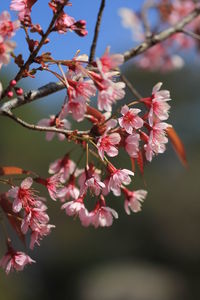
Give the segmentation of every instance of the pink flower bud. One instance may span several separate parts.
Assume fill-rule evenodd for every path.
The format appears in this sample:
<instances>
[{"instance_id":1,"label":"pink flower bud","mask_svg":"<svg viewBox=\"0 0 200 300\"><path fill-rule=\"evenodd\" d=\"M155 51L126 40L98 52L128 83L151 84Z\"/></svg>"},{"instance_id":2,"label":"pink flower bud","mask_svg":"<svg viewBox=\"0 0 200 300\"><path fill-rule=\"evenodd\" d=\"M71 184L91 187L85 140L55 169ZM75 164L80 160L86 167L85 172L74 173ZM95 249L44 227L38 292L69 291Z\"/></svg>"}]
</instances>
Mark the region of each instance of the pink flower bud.
<instances>
[{"instance_id":1,"label":"pink flower bud","mask_svg":"<svg viewBox=\"0 0 200 300\"><path fill-rule=\"evenodd\" d=\"M22 88L17 88L16 90L16 94L20 96L23 95L24 92Z\"/></svg>"},{"instance_id":2,"label":"pink flower bud","mask_svg":"<svg viewBox=\"0 0 200 300\"><path fill-rule=\"evenodd\" d=\"M13 92L11 90L7 92L7 96L8 98L12 98L13 96Z\"/></svg>"},{"instance_id":3,"label":"pink flower bud","mask_svg":"<svg viewBox=\"0 0 200 300\"><path fill-rule=\"evenodd\" d=\"M15 81L14 79L10 81L10 86L13 87L15 86L17 82L16 83L16 79Z\"/></svg>"}]
</instances>

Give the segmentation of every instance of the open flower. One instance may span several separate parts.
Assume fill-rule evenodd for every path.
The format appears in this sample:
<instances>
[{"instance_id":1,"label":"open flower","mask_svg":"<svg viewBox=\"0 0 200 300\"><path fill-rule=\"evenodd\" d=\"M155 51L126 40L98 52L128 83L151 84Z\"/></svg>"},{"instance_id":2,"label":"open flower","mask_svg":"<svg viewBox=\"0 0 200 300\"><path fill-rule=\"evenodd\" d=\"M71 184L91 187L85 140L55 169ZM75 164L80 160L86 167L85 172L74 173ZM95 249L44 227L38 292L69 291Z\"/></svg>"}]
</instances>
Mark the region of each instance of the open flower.
<instances>
[{"instance_id":1,"label":"open flower","mask_svg":"<svg viewBox=\"0 0 200 300\"><path fill-rule=\"evenodd\" d=\"M12 38L10 37L14 36L16 30L19 29L20 25L19 19L13 22L10 19L10 13L9 15L8 11L3 11L0 16L0 37L1 35L4 39L7 38Z\"/></svg>"},{"instance_id":2,"label":"open flower","mask_svg":"<svg viewBox=\"0 0 200 300\"><path fill-rule=\"evenodd\" d=\"M70 216L80 215L78 214L83 210L85 211L86 210L83 200L85 195L82 196L75 200L68 202L64 203L61 207L61 209L65 209L66 214Z\"/></svg>"},{"instance_id":3,"label":"open flower","mask_svg":"<svg viewBox=\"0 0 200 300\"><path fill-rule=\"evenodd\" d=\"M109 53L110 49L110 47L107 47L104 54L103 55L100 59L102 66L102 70L103 72L107 72L113 69L114 69L120 65L124 62L124 58L122 54L111 54Z\"/></svg>"},{"instance_id":4,"label":"open flower","mask_svg":"<svg viewBox=\"0 0 200 300\"><path fill-rule=\"evenodd\" d=\"M68 154L67 154L62 158L57 160L50 164L49 168L49 172L50 174L54 174L59 173L60 175L60 180L62 183L66 182L66 181L69 177L74 171L76 166L76 164L70 159Z\"/></svg>"},{"instance_id":5,"label":"open flower","mask_svg":"<svg viewBox=\"0 0 200 300\"><path fill-rule=\"evenodd\" d=\"M130 176L134 176L134 174L132 171L125 169L117 169L112 166L109 165L109 170L111 173L108 185L108 189L112 191L116 197L121 195L121 187L123 185L121 184L126 185L130 184L131 180Z\"/></svg>"},{"instance_id":6,"label":"open flower","mask_svg":"<svg viewBox=\"0 0 200 300\"><path fill-rule=\"evenodd\" d=\"M162 120L167 120L169 116L169 113L170 105L166 102L171 100L170 97L170 92L167 90L160 90L162 83L160 82L153 87L151 102L151 106L148 117L149 122L150 126L153 126L153 122L154 114L159 120L164 121Z\"/></svg>"},{"instance_id":7,"label":"open flower","mask_svg":"<svg viewBox=\"0 0 200 300\"><path fill-rule=\"evenodd\" d=\"M111 226L113 222L113 218L118 218L118 216L117 212L113 209L109 207L106 206L105 200L103 196L101 194L100 199L97 203L95 209L91 212L90 213L90 224L94 226L95 228L100 227L107 227Z\"/></svg>"},{"instance_id":8,"label":"open flower","mask_svg":"<svg viewBox=\"0 0 200 300\"><path fill-rule=\"evenodd\" d=\"M23 252L17 251L12 250L14 249L10 249L3 257L0 261L0 267L4 268L7 275L8 274L13 270L20 271L24 269L25 265L33 263L35 263L35 261L31 259L28 255Z\"/></svg>"},{"instance_id":9,"label":"open flower","mask_svg":"<svg viewBox=\"0 0 200 300\"><path fill-rule=\"evenodd\" d=\"M10 61L10 54L14 49L16 45L15 42L8 40L4 40L2 36L0 34L0 69L4 63L5 65L9 63Z\"/></svg>"},{"instance_id":10,"label":"open flower","mask_svg":"<svg viewBox=\"0 0 200 300\"><path fill-rule=\"evenodd\" d=\"M131 210L136 213L137 212L141 211L141 207L142 203L146 197L147 195L147 191L143 190L131 191L127 189L124 187L122 190L125 195L125 197L124 208L127 214L130 215L130 210Z\"/></svg>"},{"instance_id":11,"label":"open flower","mask_svg":"<svg viewBox=\"0 0 200 300\"><path fill-rule=\"evenodd\" d=\"M144 145L145 152L147 161L151 161L154 155L155 154L162 153L166 150L166 146L164 145L168 142L168 138L166 136L166 128L172 126L167 123L163 122L160 122L155 124L150 132L149 138L147 144Z\"/></svg>"},{"instance_id":12,"label":"open flower","mask_svg":"<svg viewBox=\"0 0 200 300\"><path fill-rule=\"evenodd\" d=\"M27 177L29 178L24 179L21 184L20 187L14 187L8 191L8 196L12 198L14 198L13 207L13 211L17 213L18 212L23 208L26 208L30 206L35 206L36 201L40 200L40 197L36 196L33 189L31 189L31 187L33 183L33 179L31 177Z\"/></svg>"},{"instance_id":13,"label":"open flower","mask_svg":"<svg viewBox=\"0 0 200 300\"><path fill-rule=\"evenodd\" d=\"M130 108L126 105L124 105L121 110L121 114L124 116L118 119L118 120L121 127L125 129L127 133L131 134L133 133L133 129L138 129L142 127L143 126L143 122L142 118L139 117L138 114L141 110L139 109L128 109Z\"/></svg>"},{"instance_id":14,"label":"open flower","mask_svg":"<svg viewBox=\"0 0 200 300\"><path fill-rule=\"evenodd\" d=\"M126 138L125 143L125 149L129 155L130 157L137 158L139 150L139 146L140 136L139 134L134 133L130 135Z\"/></svg>"},{"instance_id":15,"label":"open flower","mask_svg":"<svg viewBox=\"0 0 200 300\"><path fill-rule=\"evenodd\" d=\"M35 245L35 244L40 245L39 241L43 239L43 237L49 235L51 233L51 229L56 227L55 226L55 225L48 224L42 223L44 224L41 224L32 231L31 236L30 245L30 249L33 249Z\"/></svg>"}]
</instances>

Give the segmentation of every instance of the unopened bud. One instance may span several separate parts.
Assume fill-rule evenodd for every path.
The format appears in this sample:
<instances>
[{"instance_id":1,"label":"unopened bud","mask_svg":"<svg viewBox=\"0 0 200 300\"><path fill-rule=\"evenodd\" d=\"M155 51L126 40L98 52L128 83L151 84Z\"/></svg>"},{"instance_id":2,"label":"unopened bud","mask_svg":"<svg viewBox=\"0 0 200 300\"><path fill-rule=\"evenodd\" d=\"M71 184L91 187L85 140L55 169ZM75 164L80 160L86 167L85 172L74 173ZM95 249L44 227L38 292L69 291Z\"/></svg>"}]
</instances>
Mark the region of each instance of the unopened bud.
<instances>
[{"instance_id":1,"label":"unopened bud","mask_svg":"<svg viewBox=\"0 0 200 300\"><path fill-rule=\"evenodd\" d=\"M16 90L16 94L20 96L23 95L24 92L22 88L17 88Z\"/></svg>"},{"instance_id":2,"label":"unopened bud","mask_svg":"<svg viewBox=\"0 0 200 300\"><path fill-rule=\"evenodd\" d=\"M15 81L14 79L10 81L10 86L14 87L16 84L17 83L16 80Z\"/></svg>"},{"instance_id":3,"label":"unopened bud","mask_svg":"<svg viewBox=\"0 0 200 300\"><path fill-rule=\"evenodd\" d=\"M13 96L13 92L11 90L7 92L7 97L12 98Z\"/></svg>"}]
</instances>

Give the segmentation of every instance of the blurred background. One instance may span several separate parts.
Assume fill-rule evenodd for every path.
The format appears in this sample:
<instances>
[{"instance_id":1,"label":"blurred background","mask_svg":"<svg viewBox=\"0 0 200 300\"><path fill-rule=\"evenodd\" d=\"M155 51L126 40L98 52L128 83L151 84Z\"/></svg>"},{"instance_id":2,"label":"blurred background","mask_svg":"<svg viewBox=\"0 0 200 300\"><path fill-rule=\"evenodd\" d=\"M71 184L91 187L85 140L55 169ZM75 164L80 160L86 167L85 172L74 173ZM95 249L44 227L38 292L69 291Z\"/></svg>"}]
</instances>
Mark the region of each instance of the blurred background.
<instances>
[{"instance_id":1,"label":"blurred background","mask_svg":"<svg viewBox=\"0 0 200 300\"><path fill-rule=\"evenodd\" d=\"M146 166L144 180L137 171L134 181L134 189L147 188L148 196L140 213L127 216L123 208L123 199L119 198L110 199L110 206L119 211L119 219L109 228L82 228L79 221L66 216L60 209L60 203L51 201L48 197L49 214L52 222L57 227L29 255L38 263L28 267L22 272L7 275L0 269L0 299L6 300L47 299L88 300L189 300L200 298L199 286L200 282L200 191L199 178L200 156L200 107L199 96L200 92L198 56L194 64L193 53L189 53L186 66L181 70L163 74L142 71L136 68L133 61L123 67L123 72L143 96L149 95L155 82L163 81L163 88L171 90L171 110L169 122L174 126L185 145L188 161L188 169L183 168L169 143L165 154L155 158L151 164ZM14 165L37 172L43 176L47 176L48 164L61 156L73 147L66 142L59 143L56 138L51 143L46 142L43 133L28 131L8 119L0 118L0 165ZM52 37L51 51L56 58L70 59L78 49L88 55L93 34L93 29L100 1L72 1L73 6L66 11L77 19L86 19L89 33L86 38L77 37L74 33ZM97 51L97 56L103 53L107 45L111 45L111 52L122 52L133 46L129 32L121 27L117 9L123 6L138 8L142 1L119 1L110 0L105 11ZM35 122L55 112L62 102L65 95L61 92L35 103L16 110L16 114L31 122ZM47 1L34 5L33 18L45 26L48 22ZM33 80L24 80L24 88L37 87L55 79L49 75L41 73ZM17 70L11 65L0 70L0 78L2 82L10 80ZM19 31L14 39L18 45L16 52L26 54L23 33ZM3 238L0 234L0 257L5 251ZM0 10L9 9L9 1L0 2ZM120 156L124 168L129 167L127 156ZM23 250L22 245L16 241L16 247ZM38 13L38 8L41 4L43 13ZM127 92L127 100L133 96ZM74 158L78 155L75 151Z\"/></svg>"}]
</instances>

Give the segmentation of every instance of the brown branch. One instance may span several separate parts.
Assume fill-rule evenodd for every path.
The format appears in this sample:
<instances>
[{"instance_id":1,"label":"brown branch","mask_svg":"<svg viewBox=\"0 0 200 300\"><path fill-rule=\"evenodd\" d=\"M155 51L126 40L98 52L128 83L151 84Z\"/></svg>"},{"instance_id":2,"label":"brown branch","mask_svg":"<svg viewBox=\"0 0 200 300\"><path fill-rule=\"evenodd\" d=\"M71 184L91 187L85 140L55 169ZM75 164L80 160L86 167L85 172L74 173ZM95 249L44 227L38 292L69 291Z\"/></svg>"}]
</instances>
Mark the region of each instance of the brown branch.
<instances>
[{"instance_id":1,"label":"brown branch","mask_svg":"<svg viewBox=\"0 0 200 300\"><path fill-rule=\"evenodd\" d=\"M123 53L124 57L124 60L127 61L132 58L140 54L141 54L147 50L151 47L165 40L170 37L176 33L181 32L183 28L197 17L200 15L200 7L196 7L192 12L185 17L175 25L163 31L158 34L153 35L151 38L145 41L136 47L133 48Z\"/></svg>"},{"instance_id":2,"label":"brown branch","mask_svg":"<svg viewBox=\"0 0 200 300\"><path fill-rule=\"evenodd\" d=\"M141 16L143 23L145 31L145 35L147 39L151 38L152 34L151 29L148 18L148 10L155 5L155 2L151 0L147 0L143 5L142 9L141 10Z\"/></svg>"},{"instance_id":3,"label":"brown branch","mask_svg":"<svg viewBox=\"0 0 200 300\"><path fill-rule=\"evenodd\" d=\"M32 64L34 60L41 48L44 44L47 38L51 32L55 23L61 12L62 12L65 5L68 1L69 0L64 0L63 4L60 5L56 13L55 12L50 23L46 31L43 35L39 43L39 44L33 52L31 52L27 60L24 64L20 69L14 79L16 82L20 80L23 76L24 71L28 70L30 65ZM0 100L4 98L7 94L8 91L10 87L8 86L4 91L1 96Z\"/></svg>"},{"instance_id":4,"label":"brown branch","mask_svg":"<svg viewBox=\"0 0 200 300\"><path fill-rule=\"evenodd\" d=\"M105 0L102 0L101 3L98 14L96 23L94 35L90 51L89 62L90 65L94 59L96 47L98 37L99 33L100 26L103 12L105 5Z\"/></svg>"},{"instance_id":5,"label":"brown branch","mask_svg":"<svg viewBox=\"0 0 200 300\"><path fill-rule=\"evenodd\" d=\"M4 110L9 111L16 108L28 103L30 103L34 101L54 93L66 88L64 84L63 83L59 81L60 82L52 82L45 85L35 90L31 90L26 93L22 96L15 98L4 103L0 108L0 115Z\"/></svg>"},{"instance_id":6,"label":"brown branch","mask_svg":"<svg viewBox=\"0 0 200 300\"><path fill-rule=\"evenodd\" d=\"M66 135L66 137L70 137L71 138L73 137L77 139L84 139L83 136L88 136L89 131L79 131L75 130L75 131L72 130L62 129L54 127L46 127L40 126L33 124L28 123L25 121L14 115L11 111L6 111L6 110L2 112L2 115L4 115L10 118L16 122L17 123L24 127L32 130L39 131L51 132L60 133Z\"/></svg>"},{"instance_id":7,"label":"brown branch","mask_svg":"<svg viewBox=\"0 0 200 300\"><path fill-rule=\"evenodd\" d=\"M198 40L199 42L200 40L200 35L195 33L194 32L183 29L182 32L183 33L193 38Z\"/></svg>"},{"instance_id":8,"label":"brown branch","mask_svg":"<svg viewBox=\"0 0 200 300\"><path fill-rule=\"evenodd\" d=\"M136 90L128 79L122 74L121 73L121 78L132 93L137 99L141 99L142 97L142 95Z\"/></svg>"}]
</instances>

